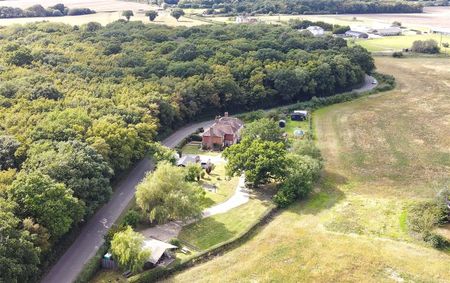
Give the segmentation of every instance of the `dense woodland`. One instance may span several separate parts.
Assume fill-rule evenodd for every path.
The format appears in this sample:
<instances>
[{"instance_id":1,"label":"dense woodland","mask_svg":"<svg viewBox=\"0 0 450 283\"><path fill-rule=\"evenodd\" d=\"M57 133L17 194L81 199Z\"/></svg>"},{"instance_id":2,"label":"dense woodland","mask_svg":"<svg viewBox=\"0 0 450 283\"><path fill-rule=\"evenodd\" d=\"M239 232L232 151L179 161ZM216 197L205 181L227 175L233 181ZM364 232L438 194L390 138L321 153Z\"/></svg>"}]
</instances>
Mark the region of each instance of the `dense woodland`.
<instances>
[{"instance_id":1,"label":"dense woodland","mask_svg":"<svg viewBox=\"0 0 450 283\"><path fill-rule=\"evenodd\" d=\"M70 16L90 14L95 13L95 11L87 8L69 8L62 4L58 4L45 8L41 5L37 4L30 7L23 9L15 7L1 6L0 9L0 18L10 18L33 17L51 17Z\"/></svg>"},{"instance_id":2,"label":"dense woodland","mask_svg":"<svg viewBox=\"0 0 450 283\"><path fill-rule=\"evenodd\" d=\"M119 21L104 27L94 22L80 27L54 23L38 23L0 29L0 228L0 282L33 282L39 275L39 271L47 263L53 249L83 219L87 219L99 206L107 201L112 191L111 180L146 154L151 149L158 134L163 134L201 116L213 115L226 110L232 113L332 95L358 85L375 66L369 52L360 47L348 47L344 39L330 37L314 38L289 27L257 25L206 26L190 28L176 28L132 22Z\"/></svg>"},{"instance_id":3,"label":"dense woodland","mask_svg":"<svg viewBox=\"0 0 450 283\"><path fill-rule=\"evenodd\" d=\"M345 14L384 13L421 13L423 10L423 6L415 1L402 2L378 1L371 0L367 1L339 0L256 0L258 1L250 0L237 1L229 0L183 0L179 2L178 6L182 8L201 8L214 9L214 11L211 10L207 13L228 14L244 13L255 14L267 14L271 13L294 14ZM178 1L167 0L168 3L178 3Z\"/></svg>"}]
</instances>

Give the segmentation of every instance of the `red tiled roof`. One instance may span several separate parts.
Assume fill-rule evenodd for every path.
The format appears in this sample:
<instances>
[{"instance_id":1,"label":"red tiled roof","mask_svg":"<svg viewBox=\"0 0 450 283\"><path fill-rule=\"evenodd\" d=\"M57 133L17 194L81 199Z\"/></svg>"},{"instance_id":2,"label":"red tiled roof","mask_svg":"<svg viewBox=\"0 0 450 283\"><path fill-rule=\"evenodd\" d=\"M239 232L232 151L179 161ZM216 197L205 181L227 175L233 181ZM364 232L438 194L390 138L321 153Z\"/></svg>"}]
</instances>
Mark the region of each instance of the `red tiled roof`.
<instances>
[{"instance_id":1,"label":"red tiled roof","mask_svg":"<svg viewBox=\"0 0 450 283\"><path fill-rule=\"evenodd\" d=\"M243 123L242 121L236 118L230 117L222 117L215 123L203 133L203 136L207 136L224 137L225 134L236 134L241 127L242 127Z\"/></svg>"}]
</instances>

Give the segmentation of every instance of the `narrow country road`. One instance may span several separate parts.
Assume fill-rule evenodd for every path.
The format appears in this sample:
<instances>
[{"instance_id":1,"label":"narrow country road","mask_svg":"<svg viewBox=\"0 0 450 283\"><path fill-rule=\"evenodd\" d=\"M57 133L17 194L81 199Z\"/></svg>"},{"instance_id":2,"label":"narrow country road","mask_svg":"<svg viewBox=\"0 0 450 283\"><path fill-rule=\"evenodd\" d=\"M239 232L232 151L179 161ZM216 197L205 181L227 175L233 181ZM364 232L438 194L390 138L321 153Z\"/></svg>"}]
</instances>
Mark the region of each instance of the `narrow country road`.
<instances>
[{"instance_id":1,"label":"narrow country road","mask_svg":"<svg viewBox=\"0 0 450 283\"><path fill-rule=\"evenodd\" d=\"M143 178L148 171L153 170L153 163L147 158L142 160L130 171L128 175L115 186L115 190L109 202L96 212L93 216L82 229L79 235L69 248L45 276L42 280L43 283L70 283L76 280L77 276L82 270L86 262L94 256L99 248L103 243L104 237L111 225L115 222L131 201L134 195L136 186ZM189 125L178 130L162 142L165 146L173 148L183 139L201 127L209 127L215 121L208 121Z\"/></svg>"},{"instance_id":2,"label":"narrow country road","mask_svg":"<svg viewBox=\"0 0 450 283\"><path fill-rule=\"evenodd\" d=\"M365 75L365 80L363 84L363 85L358 88L353 90L354 91L358 93L361 93L369 91L375 88L378 84L377 80L373 77L368 75Z\"/></svg>"},{"instance_id":3,"label":"narrow country road","mask_svg":"<svg viewBox=\"0 0 450 283\"><path fill-rule=\"evenodd\" d=\"M130 171L128 175L115 186L115 190L109 202L96 212L93 216L82 229L79 235L70 247L42 279L42 283L69 283L74 282L86 263L95 255L99 248L103 243L105 234L126 208L134 196L135 188L145 175L149 171L153 170L153 163L147 158L142 160ZM213 124L214 120L192 124L184 127L176 131L162 142L165 146L172 148L200 127L206 128ZM359 88L353 90L359 93L373 89L378 84L373 84L374 78L370 76L366 75L364 84ZM207 216L218 213L218 210L225 209L226 205L221 205L206 212ZM234 205L238 202L245 200L239 199L228 203Z\"/></svg>"}]
</instances>

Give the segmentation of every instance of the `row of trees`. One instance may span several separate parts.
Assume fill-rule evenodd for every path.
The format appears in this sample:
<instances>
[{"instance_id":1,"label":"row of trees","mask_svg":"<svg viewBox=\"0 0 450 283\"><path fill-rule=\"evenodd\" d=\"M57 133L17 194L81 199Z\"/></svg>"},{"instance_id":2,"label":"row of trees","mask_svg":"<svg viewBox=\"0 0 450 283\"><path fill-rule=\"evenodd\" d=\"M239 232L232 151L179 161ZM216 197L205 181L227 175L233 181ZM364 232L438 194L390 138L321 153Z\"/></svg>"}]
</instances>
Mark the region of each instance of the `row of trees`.
<instances>
[{"instance_id":1,"label":"row of trees","mask_svg":"<svg viewBox=\"0 0 450 283\"><path fill-rule=\"evenodd\" d=\"M69 15L70 16L92 14L96 11L86 8L69 8L62 4L58 4L45 8L41 4L37 4L24 9L13 7L4 6L0 7L0 18L10 18L33 17L56 17Z\"/></svg>"},{"instance_id":2,"label":"row of trees","mask_svg":"<svg viewBox=\"0 0 450 283\"><path fill-rule=\"evenodd\" d=\"M352 87L362 81L365 72L373 70L373 61L368 52L358 47L348 48L344 40L327 37L319 39L300 34L293 28L264 25L246 26L208 26L188 28L176 28L121 21L103 27L97 23L75 26L47 22L8 27L1 29L0 46L0 201L9 205L1 215L1 223L8 223L8 229L0 229L0 239L11 239L14 243L0 241L1 260L0 281L13 282L29 282L34 280L52 255L52 251L73 227L90 215L111 196L110 180L151 151L159 159L170 159L171 153L154 143L157 133L163 134L201 115L215 114L224 110L237 111L307 99L313 96L328 96ZM196 202L192 199L175 213L165 211L169 206L155 204L144 195L153 194L152 184L148 184L147 192L139 199L149 220L162 221L195 211L189 205ZM174 169L172 184L183 184L184 188L174 187L169 199L185 190L195 197L199 187L190 182L198 177L193 169L188 180L180 182L181 174ZM14 252L25 248L31 256Z\"/></svg>"},{"instance_id":3,"label":"row of trees","mask_svg":"<svg viewBox=\"0 0 450 283\"><path fill-rule=\"evenodd\" d=\"M181 9L173 9L170 14L173 17L178 21L180 17L185 15L185 12ZM145 12L145 14L149 19L152 23L155 20L158 15L158 12L154 10L150 10L150 11ZM127 21L129 21L134 14L132 10L126 10L122 12L122 16L126 18Z\"/></svg>"},{"instance_id":4,"label":"row of trees","mask_svg":"<svg viewBox=\"0 0 450 283\"><path fill-rule=\"evenodd\" d=\"M321 156L319 150L314 146L313 142L307 139L295 141L292 145L283 136L283 132L275 121L267 118L263 118L247 125L243 133L243 138L241 142L226 149L223 154L228 161L226 166L227 172L230 176L236 175L245 174L246 181L252 184L253 188L260 188L264 185L270 182L275 182L278 186L278 190L273 200L281 207L284 207L299 199L305 198L311 191L315 182L319 177L322 166Z\"/></svg>"},{"instance_id":5,"label":"row of trees","mask_svg":"<svg viewBox=\"0 0 450 283\"><path fill-rule=\"evenodd\" d=\"M244 13L267 14L271 13L292 14L350 14L373 13L420 13L424 10L421 4L408 2L372 1L347 0L343 1L339 0L309 0L295 1L285 0L281 1L277 0L240 1L224 0L186 0L181 2L177 5L181 8L207 8L214 9L216 13L229 14Z\"/></svg>"}]
</instances>

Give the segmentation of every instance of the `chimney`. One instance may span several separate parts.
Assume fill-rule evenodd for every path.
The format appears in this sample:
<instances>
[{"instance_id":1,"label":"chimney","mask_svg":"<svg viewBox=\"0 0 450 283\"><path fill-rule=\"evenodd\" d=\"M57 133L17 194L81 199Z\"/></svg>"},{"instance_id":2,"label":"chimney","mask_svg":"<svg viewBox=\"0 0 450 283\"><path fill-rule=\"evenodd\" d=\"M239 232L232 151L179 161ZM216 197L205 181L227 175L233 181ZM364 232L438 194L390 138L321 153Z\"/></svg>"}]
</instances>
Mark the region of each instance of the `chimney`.
<instances>
[{"instance_id":1,"label":"chimney","mask_svg":"<svg viewBox=\"0 0 450 283\"><path fill-rule=\"evenodd\" d=\"M224 115L224 117L228 117L228 112L225 112Z\"/></svg>"}]
</instances>

